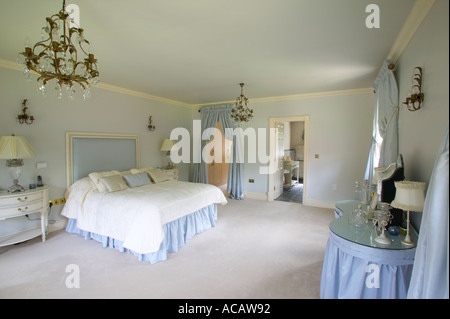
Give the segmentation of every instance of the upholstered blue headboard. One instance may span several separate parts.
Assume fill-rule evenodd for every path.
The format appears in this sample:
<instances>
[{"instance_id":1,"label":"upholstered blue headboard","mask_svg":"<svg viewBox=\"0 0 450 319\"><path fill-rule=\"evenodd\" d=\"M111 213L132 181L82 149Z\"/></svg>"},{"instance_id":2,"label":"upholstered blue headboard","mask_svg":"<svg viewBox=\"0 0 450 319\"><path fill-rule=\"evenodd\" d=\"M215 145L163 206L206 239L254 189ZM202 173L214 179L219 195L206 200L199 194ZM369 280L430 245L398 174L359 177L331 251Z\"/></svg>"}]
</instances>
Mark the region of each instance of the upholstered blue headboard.
<instances>
[{"instance_id":1,"label":"upholstered blue headboard","mask_svg":"<svg viewBox=\"0 0 450 319\"><path fill-rule=\"evenodd\" d=\"M139 136L135 135L112 134L67 132L66 135L66 182L68 187L74 182L86 176L92 172L99 172L113 170L117 170L122 171L140 167Z\"/></svg>"}]
</instances>

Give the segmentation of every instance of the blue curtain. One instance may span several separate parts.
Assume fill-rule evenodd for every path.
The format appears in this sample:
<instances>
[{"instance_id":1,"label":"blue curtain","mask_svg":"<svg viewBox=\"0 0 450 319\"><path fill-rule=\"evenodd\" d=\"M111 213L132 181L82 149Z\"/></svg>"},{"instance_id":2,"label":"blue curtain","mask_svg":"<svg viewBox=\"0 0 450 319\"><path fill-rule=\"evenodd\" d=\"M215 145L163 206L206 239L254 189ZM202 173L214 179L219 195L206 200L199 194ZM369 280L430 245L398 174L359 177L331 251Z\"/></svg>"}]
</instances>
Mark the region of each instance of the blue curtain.
<instances>
[{"instance_id":1,"label":"blue curtain","mask_svg":"<svg viewBox=\"0 0 450 319\"><path fill-rule=\"evenodd\" d=\"M371 183L375 167L386 167L393 163L397 163L398 154L398 89L394 73L389 67L392 63L386 59L373 85L376 94L375 99L372 140L370 151L365 174L365 178Z\"/></svg>"},{"instance_id":2,"label":"blue curtain","mask_svg":"<svg viewBox=\"0 0 450 319\"><path fill-rule=\"evenodd\" d=\"M446 131L443 137L430 181L425 200L420 229L420 233L417 245L413 270L407 297L411 299L449 299L449 127L447 123Z\"/></svg>"},{"instance_id":3,"label":"blue curtain","mask_svg":"<svg viewBox=\"0 0 450 319\"><path fill-rule=\"evenodd\" d=\"M233 156L229 165L228 182L228 188L227 190L233 199L243 199L242 172L243 163L236 160L239 149L239 138L236 138L232 133L235 127L235 123L231 117L231 110L234 106L230 104L223 104L225 105L208 106L200 108L202 125L201 129L203 134L204 131L209 128L216 128L217 121L221 125L226 140L232 140L233 138L232 151ZM201 157L201 163L194 163L193 181L199 183L208 183L208 176L206 164ZM208 141L202 141L202 149L207 142Z\"/></svg>"}]
</instances>

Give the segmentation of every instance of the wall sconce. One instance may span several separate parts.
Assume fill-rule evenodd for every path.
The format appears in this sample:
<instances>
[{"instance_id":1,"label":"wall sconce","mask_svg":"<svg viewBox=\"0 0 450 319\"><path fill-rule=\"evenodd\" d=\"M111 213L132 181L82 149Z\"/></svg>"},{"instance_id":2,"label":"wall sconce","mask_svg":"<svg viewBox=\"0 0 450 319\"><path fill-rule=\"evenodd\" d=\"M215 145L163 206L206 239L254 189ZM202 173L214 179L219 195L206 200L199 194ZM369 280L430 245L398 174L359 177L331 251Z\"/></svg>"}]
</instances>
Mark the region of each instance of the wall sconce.
<instances>
[{"instance_id":1,"label":"wall sconce","mask_svg":"<svg viewBox=\"0 0 450 319\"><path fill-rule=\"evenodd\" d=\"M27 111L28 107L26 106L27 102L27 99L24 99L22 103L23 106L22 110L22 114L18 114L17 118L20 124L31 124L33 123L35 119L34 116L31 115L31 116L27 114Z\"/></svg>"},{"instance_id":2,"label":"wall sconce","mask_svg":"<svg viewBox=\"0 0 450 319\"><path fill-rule=\"evenodd\" d=\"M148 130L150 131L154 131L155 129L155 127L152 123L152 116L150 116L149 119Z\"/></svg>"},{"instance_id":3,"label":"wall sconce","mask_svg":"<svg viewBox=\"0 0 450 319\"><path fill-rule=\"evenodd\" d=\"M410 92L409 90L410 95L411 96L407 97L405 102L403 102L407 107L409 111L415 111L420 109L422 105L424 99L424 95L421 90L422 78L422 68L420 67L415 67L414 70L414 74L412 80L412 86Z\"/></svg>"}]
</instances>

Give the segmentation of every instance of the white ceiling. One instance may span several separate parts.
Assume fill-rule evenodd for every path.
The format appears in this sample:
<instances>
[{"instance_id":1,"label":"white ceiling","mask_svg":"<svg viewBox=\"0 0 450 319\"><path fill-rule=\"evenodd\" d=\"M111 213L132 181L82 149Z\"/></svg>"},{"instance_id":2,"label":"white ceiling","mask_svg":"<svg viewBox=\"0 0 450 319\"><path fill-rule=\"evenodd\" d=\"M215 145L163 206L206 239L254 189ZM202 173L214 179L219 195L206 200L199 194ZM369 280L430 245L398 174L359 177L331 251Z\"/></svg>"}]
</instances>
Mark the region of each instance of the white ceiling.
<instances>
[{"instance_id":1,"label":"white ceiling","mask_svg":"<svg viewBox=\"0 0 450 319\"><path fill-rule=\"evenodd\" d=\"M414 4L415 0L126 0L73 0L66 3L76 3L80 8L81 27L85 30L85 36L93 45L95 54L98 59L101 82L192 105L233 100L240 92L239 82L245 82L244 93L249 99L364 88L371 86L383 62L387 57ZM15 61L18 52L22 51L27 36L33 44L40 39L40 30L47 16L57 13L62 8L62 1L50 0L2 0L0 14L0 32L1 36L0 59ZM380 29L370 29L366 27L366 6L373 3L380 7Z\"/></svg>"}]
</instances>

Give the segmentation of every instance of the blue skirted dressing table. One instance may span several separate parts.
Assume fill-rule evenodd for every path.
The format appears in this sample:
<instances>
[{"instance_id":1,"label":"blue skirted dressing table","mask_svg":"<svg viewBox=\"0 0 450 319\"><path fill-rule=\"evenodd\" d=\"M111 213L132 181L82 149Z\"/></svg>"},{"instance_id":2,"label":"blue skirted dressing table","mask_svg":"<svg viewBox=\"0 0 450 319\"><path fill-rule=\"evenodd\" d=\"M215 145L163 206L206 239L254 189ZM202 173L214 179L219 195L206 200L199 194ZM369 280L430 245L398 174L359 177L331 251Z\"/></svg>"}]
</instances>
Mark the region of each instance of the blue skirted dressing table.
<instances>
[{"instance_id":1,"label":"blue skirted dressing table","mask_svg":"<svg viewBox=\"0 0 450 319\"><path fill-rule=\"evenodd\" d=\"M402 244L403 235L392 235L386 231L386 236L391 240L391 244L380 244L374 240L379 234L370 220L365 226L355 226L349 220L353 211L357 208L359 201L348 200L336 202L335 213L336 219L329 224L330 236L325 253L320 288L320 297L324 299L401 299L406 298L413 267L415 252L415 246L409 246ZM410 234L413 241L417 243L417 234L413 229Z\"/></svg>"}]
</instances>

